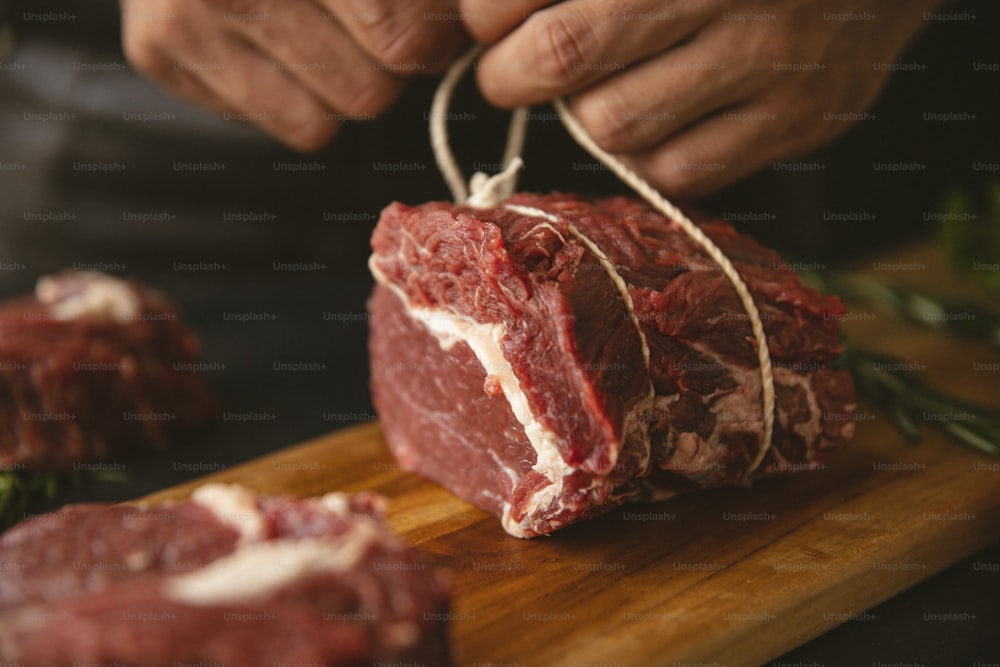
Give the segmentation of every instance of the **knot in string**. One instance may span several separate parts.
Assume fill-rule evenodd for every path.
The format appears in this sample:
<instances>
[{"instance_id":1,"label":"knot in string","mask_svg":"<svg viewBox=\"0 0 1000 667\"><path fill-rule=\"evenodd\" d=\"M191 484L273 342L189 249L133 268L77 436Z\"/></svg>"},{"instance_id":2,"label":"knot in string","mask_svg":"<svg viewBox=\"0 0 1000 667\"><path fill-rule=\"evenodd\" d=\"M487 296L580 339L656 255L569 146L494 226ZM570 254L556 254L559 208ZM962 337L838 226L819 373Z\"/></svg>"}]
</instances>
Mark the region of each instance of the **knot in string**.
<instances>
[{"instance_id":1,"label":"knot in string","mask_svg":"<svg viewBox=\"0 0 1000 667\"><path fill-rule=\"evenodd\" d=\"M469 182L469 194L463 203L470 207L479 209L494 208L510 196L515 190L518 171L523 167L523 160L516 156L508 161L504 170L490 177L484 172L475 172Z\"/></svg>"},{"instance_id":2,"label":"knot in string","mask_svg":"<svg viewBox=\"0 0 1000 667\"><path fill-rule=\"evenodd\" d=\"M476 208L494 208L515 192L518 172L524 163L520 157L524 145L528 116L526 107L519 107L514 110L508 130L507 142L502 163L503 167L500 173L490 176L482 172L476 172L471 178L467 187L461 171L451 150L447 130L447 119L453 93L465 72L482 50L482 45L477 45L452 64L441 81L434 95L430 116L430 129L431 141L436 161L456 203Z\"/></svg>"}]
</instances>

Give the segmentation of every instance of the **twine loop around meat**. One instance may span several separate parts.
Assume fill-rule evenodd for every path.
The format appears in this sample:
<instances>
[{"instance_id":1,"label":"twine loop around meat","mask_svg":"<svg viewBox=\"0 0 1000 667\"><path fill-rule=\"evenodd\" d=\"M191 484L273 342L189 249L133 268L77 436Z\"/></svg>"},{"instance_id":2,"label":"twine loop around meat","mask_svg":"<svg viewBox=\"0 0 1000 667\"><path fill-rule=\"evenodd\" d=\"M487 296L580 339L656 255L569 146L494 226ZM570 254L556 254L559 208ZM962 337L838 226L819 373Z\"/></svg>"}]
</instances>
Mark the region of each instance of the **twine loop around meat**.
<instances>
[{"instance_id":1,"label":"twine loop around meat","mask_svg":"<svg viewBox=\"0 0 1000 667\"><path fill-rule=\"evenodd\" d=\"M671 203L656 189L617 158L599 147L572 113L563 99L559 98L553 104L564 126L576 142L663 215L675 223L716 262L735 290L746 312L753 334L761 377L762 425L761 445L743 478L746 483L763 461L772 444L774 425L775 401L774 373L769 349L760 314L752 294L732 262L716 244L678 208ZM527 107L519 107L514 110L508 133L502 171L492 176L479 172L473 175L467 186L449 145L447 130L447 116L454 91L462 77L482 51L482 45L476 45L451 65L436 90L430 113L430 136L436 161L456 203L476 208L494 208L515 192L518 172L523 165L520 155L524 146L528 116Z\"/></svg>"}]
</instances>

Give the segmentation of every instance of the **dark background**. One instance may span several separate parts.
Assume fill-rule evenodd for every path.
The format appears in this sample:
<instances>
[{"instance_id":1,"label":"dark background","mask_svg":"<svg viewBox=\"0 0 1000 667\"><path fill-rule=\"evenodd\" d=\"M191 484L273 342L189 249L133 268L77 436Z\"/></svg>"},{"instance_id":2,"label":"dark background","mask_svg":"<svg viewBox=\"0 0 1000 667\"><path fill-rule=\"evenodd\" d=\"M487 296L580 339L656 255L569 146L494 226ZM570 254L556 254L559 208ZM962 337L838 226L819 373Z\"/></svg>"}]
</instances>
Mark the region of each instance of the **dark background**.
<instances>
[{"instance_id":1,"label":"dark background","mask_svg":"<svg viewBox=\"0 0 1000 667\"><path fill-rule=\"evenodd\" d=\"M0 171L0 262L24 267L0 273L0 297L29 291L40 274L96 264L168 291L203 339L205 361L223 363L226 369L205 374L228 412L270 416L250 424L226 419L212 431L163 452L127 456L128 482L83 484L70 492L69 499L125 500L192 477L191 465L209 469L225 467L374 416L367 390L366 325L362 316L371 281L366 268L369 235L380 209L393 199L413 203L449 197L430 154L426 126L434 80L416 79L393 110L375 122L349 125L328 148L311 155L295 154L240 122L218 118L175 99L127 70L89 72L77 63L121 63L116 2L53 2L1 2L0 61L24 66L0 71L0 163L18 163L24 169ZM778 248L786 257L836 266L895 244L938 234L940 223L924 219L927 211L940 211L951 191L982 192L994 175L973 170L972 161L998 162L1000 133L997 115L1000 74L973 71L970 62L997 62L997 3L968 3L953 8L977 14L975 21L932 23L901 61L926 63L926 70L896 74L872 114L831 147L801 159L825 164L824 170L794 174L770 168L699 204L723 216L765 211L773 220L740 224L743 230ZM1000 576L975 564L1000 562L998 546L871 610L876 619L849 622L782 658L774 664L852 665L901 662L928 665L968 665L1000 662ZM585 169L592 161L572 143L548 107L538 107L530 128L520 189L619 193L625 189L605 171ZM484 106L469 80L460 89L453 110L470 112L469 119L451 123L460 163L468 173L476 163L495 163L501 154L507 115ZM921 619L922 610L973 612L977 622L929 624ZM929 165L923 172L900 174L874 171L873 161L913 161ZM976 121L944 123L924 121L923 112L975 112ZM274 362L322 362L325 370L299 373L274 372ZM872 212L877 221L830 223L823 212ZM317 262L323 269L296 273L274 270L274 262ZM25 12L68 12L72 19L42 23L23 20ZM275 170L276 163L319 163L326 168L309 173ZM273 313L272 321L240 323L227 318L227 313ZM77 167L94 161L125 164L122 171L91 173ZM226 168L196 173L178 170L178 163L222 164ZM169 120L142 122L124 118L126 113L170 113ZM195 261L226 266L224 270L193 272L176 268ZM65 213L66 221L41 222L26 213ZM165 213L170 219L146 222L128 219L144 213ZM231 215L251 212L270 219L238 223ZM46 113L63 114L60 120L38 120Z\"/></svg>"}]
</instances>

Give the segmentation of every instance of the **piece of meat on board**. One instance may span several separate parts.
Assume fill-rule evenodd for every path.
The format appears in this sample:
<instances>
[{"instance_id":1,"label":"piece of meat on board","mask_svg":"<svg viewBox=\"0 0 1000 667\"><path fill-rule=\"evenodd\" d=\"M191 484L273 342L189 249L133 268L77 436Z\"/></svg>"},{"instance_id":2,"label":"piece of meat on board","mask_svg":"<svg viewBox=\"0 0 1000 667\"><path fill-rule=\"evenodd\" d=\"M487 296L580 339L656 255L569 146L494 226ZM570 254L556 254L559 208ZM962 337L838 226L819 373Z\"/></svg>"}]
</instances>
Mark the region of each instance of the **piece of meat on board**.
<instances>
[{"instance_id":1,"label":"piece of meat on board","mask_svg":"<svg viewBox=\"0 0 1000 667\"><path fill-rule=\"evenodd\" d=\"M382 521L384 498L370 494L328 494L319 498L259 497L238 486L205 485L195 491L190 501L155 507L92 504L74 505L22 522L0 537L0 658L4 663L56 667L86 664L125 664L135 667L187 664L216 664L269 667L282 664L363 665L386 663L452 664L446 635L450 593L439 573L392 535Z\"/></svg>"},{"instance_id":2,"label":"piece of meat on board","mask_svg":"<svg viewBox=\"0 0 1000 667\"><path fill-rule=\"evenodd\" d=\"M160 292L103 273L69 271L39 280L35 294L0 303L0 464L40 471L70 470L75 463L99 461L131 448L164 445L177 430L205 425L219 415L218 403L196 369L201 347L197 336L185 326L173 304Z\"/></svg>"},{"instance_id":3,"label":"piece of meat on board","mask_svg":"<svg viewBox=\"0 0 1000 667\"><path fill-rule=\"evenodd\" d=\"M764 475L806 469L818 465L853 436L854 386L847 371L830 368L842 350L836 334L843 304L806 287L782 258L720 220L702 219L698 224L734 263L756 301L773 362L777 405L772 445L762 450L761 377L748 315L723 271L680 227L638 201L623 197L597 200L562 194L517 194L494 209L478 210L446 203L387 206L373 234L370 266L378 284L369 300L372 395L391 450L403 466L436 481L498 517L509 534L526 537L547 533L632 499L659 499L692 489L743 483Z\"/></svg>"}]
</instances>

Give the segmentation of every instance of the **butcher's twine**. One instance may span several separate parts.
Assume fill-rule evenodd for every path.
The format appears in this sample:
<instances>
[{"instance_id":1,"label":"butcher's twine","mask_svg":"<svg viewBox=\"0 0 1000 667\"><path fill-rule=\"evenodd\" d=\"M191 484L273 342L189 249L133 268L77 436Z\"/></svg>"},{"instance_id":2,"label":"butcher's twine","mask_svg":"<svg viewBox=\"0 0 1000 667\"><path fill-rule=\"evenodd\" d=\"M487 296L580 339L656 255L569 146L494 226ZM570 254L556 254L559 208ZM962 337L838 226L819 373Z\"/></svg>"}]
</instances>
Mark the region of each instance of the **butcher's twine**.
<instances>
[{"instance_id":1,"label":"butcher's twine","mask_svg":"<svg viewBox=\"0 0 1000 667\"><path fill-rule=\"evenodd\" d=\"M671 203L656 189L617 158L598 146L569 109L562 98L552 101L562 123L576 142L629 186L658 211L674 222L716 262L735 290L746 312L753 333L762 382L762 429L761 445L744 478L747 482L761 464L772 444L774 424L775 398L773 366L759 311L752 295L735 266L717 245L678 208ZM447 116L454 91L465 72L482 51L482 45L477 45L452 64L438 86L432 104L430 116L431 143L438 166L456 203L476 208L495 208L515 191L518 170L524 165L520 156L524 145L528 115L527 107L516 107L509 127L502 172L491 176L478 171L470 178L468 189L450 147L447 131Z\"/></svg>"}]
</instances>

